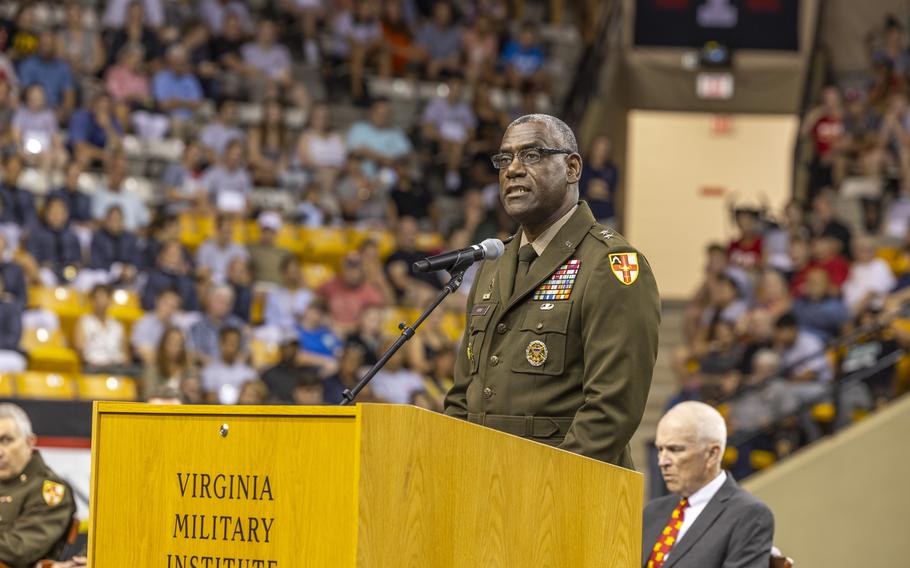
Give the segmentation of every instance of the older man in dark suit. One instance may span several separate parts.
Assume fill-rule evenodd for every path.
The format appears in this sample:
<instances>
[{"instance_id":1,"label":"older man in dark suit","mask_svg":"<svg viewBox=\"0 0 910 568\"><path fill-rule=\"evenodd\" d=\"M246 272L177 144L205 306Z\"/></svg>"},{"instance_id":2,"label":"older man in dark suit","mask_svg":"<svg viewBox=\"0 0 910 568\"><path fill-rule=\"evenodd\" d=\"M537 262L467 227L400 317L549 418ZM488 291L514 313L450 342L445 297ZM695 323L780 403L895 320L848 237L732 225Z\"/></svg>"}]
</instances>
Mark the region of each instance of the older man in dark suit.
<instances>
[{"instance_id":1,"label":"older man in dark suit","mask_svg":"<svg viewBox=\"0 0 910 568\"><path fill-rule=\"evenodd\" d=\"M667 487L673 494L650 502L644 509L642 568L769 568L774 526L773 515L767 506L738 486L730 474L720 469L726 442L726 426L720 413L704 403L691 401L677 404L662 418L658 426L656 444L659 454L659 465Z\"/></svg>"}]
</instances>

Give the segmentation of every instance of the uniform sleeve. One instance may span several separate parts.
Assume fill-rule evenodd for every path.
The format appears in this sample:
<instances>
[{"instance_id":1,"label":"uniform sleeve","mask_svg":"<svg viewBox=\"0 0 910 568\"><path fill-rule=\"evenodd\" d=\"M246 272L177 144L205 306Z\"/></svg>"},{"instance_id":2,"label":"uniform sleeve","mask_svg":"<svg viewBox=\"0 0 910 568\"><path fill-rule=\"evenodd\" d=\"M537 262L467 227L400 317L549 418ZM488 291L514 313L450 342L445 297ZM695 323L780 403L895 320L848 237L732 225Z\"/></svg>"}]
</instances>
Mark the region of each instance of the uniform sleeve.
<instances>
[{"instance_id":1,"label":"uniform sleeve","mask_svg":"<svg viewBox=\"0 0 910 568\"><path fill-rule=\"evenodd\" d=\"M773 544L774 522L772 512L763 503L756 503L746 511L734 525L734 530L729 542L726 558L721 568L765 568L769 566L771 549Z\"/></svg>"},{"instance_id":2,"label":"uniform sleeve","mask_svg":"<svg viewBox=\"0 0 910 568\"><path fill-rule=\"evenodd\" d=\"M44 557L63 538L71 523L75 507L70 487L66 487L66 494L60 504L52 507L47 504L39 491L32 492L26 499L22 513L7 529L0 533L0 561L14 566L31 565Z\"/></svg>"},{"instance_id":3,"label":"uniform sleeve","mask_svg":"<svg viewBox=\"0 0 910 568\"><path fill-rule=\"evenodd\" d=\"M614 275L606 258L602 261L588 282L582 300L582 341L585 375L583 380L584 402L577 412L560 448L619 465L624 450L638 426L644 411L657 352L658 330L660 318L660 302L656 283L648 262L639 254L640 273L631 285L622 284Z\"/></svg>"},{"instance_id":4,"label":"uniform sleeve","mask_svg":"<svg viewBox=\"0 0 910 568\"><path fill-rule=\"evenodd\" d=\"M456 361L454 371L454 382L452 387L446 395L444 403L444 413L449 416L466 420L468 414L466 397L467 389L471 381L470 370L470 362L467 357L467 352L465 348L469 339L469 325L466 325L456 355ZM481 271L478 271L468 295L466 313L471 314L476 288L481 280Z\"/></svg>"}]
</instances>

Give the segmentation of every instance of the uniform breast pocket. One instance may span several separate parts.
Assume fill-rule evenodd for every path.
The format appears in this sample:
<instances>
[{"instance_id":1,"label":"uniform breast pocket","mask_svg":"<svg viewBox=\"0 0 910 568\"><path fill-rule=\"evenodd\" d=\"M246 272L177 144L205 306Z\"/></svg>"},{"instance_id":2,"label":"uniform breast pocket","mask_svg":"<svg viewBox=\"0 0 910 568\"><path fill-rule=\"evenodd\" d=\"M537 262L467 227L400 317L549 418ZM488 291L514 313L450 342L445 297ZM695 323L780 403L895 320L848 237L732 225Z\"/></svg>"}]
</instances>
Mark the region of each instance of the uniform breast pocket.
<instances>
[{"instance_id":1,"label":"uniform breast pocket","mask_svg":"<svg viewBox=\"0 0 910 568\"><path fill-rule=\"evenodd\" d=\"M478 373L482 349L488 326L496 307L496 303L489 303L487 304L477 304L473 306L468 322L469 328L466 350L466 355L470 364L471 375Z\"/></svg>"},{"instance_id":2,"label":"uniform breast pocket","mask_svg":"<svg viewBox=\"0 0 910 568\"><path fill-rule=\"evenodd\" d=\"M548 303L534 302L529 305L520 325L520 342L513 347L519 350L512 359L512 372L558 376L564 372L565 366L568 327L572 300Z\"/></svg>"}]
</instances>

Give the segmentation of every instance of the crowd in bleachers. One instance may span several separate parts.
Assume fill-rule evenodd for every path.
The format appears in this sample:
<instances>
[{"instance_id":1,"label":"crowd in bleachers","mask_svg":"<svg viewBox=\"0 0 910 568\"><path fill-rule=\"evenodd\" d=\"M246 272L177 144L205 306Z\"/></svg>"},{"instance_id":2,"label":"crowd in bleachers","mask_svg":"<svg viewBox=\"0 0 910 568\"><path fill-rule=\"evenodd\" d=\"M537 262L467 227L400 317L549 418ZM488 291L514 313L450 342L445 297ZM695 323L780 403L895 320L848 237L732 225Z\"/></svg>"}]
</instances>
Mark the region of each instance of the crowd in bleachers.
<instances>
[{"instance_id":1,"label":"crowd in bleachers","mask_svg":"<svg viewBox=\"0 0 910 568\"><path fill-rule=\"evenodd\" d=\"M820 101L803 119L801 135L811 148L806 195L777 211L763 204L730 204L737 235L728 242L709 246L704 279L686 314L688 345L674 354L674 370L682 388L670 404L689 398L717 403L730 424L731 435L748 441L728 454L728 464L742 475L763 467L830 431L859 418L910 389L910 358L899 355L910 346L910 312L905 307L910 295L910 114L908 105L909 55L905 23L889 17L884 26L869 35L869 73L866 81L825 86ZM862 381L841 389L832 389L834 384L862 373ZM898 364L882 364L894 355Z\"/></svg>"},{"instance_id":2,"label":"crowd in bleachers","mask_svg":"<svg viewBox=\"0 0 910 568\"><path fill-rule=\"evenodd\" d=\"M445 282L444 276L413 274L410 263L434 251L511 233L514 228L499 206L497 177L488 159L510 119L551 104L550 63L540 24L519 20L502 0L451 3L417 0L349 1L113 0L57 2L32 1L0 3L0 146L3 176L0 194L0 373L0 395L71 397L86 392L124 398L143 396L197 402L335 403L396 336L398 321L412 321ZM360 399L418 403L436 409L451 378L455 347L463 327L463 296L452 299L425 323L417 337L384 368ZM603 219L613 219L612 194L618 176L603 139L583 184ZM401 91L430 94L412 119L395 118L395 103L379 95Z\"/></svg>"}]
</instances>

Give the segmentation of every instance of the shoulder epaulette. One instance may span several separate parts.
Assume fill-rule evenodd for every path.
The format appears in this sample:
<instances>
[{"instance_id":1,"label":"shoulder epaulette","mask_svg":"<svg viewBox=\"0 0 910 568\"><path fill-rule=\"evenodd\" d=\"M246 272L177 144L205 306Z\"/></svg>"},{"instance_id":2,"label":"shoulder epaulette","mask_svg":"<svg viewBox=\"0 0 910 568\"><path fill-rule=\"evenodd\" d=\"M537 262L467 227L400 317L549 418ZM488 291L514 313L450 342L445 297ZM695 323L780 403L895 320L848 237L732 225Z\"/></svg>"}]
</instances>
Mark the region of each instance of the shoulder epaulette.
<instances>
[{"instance_id":1,"label":"shoulder epaulette","mask_svg":"<svg viewBox=\"0 0 910 568\"><path fill-rule=\"evenodd\" d=\"M624 244L625 242L624 238L614 230L596 223L589 232L595 238L609 247Z\"/></svg>"}]
</instances>

